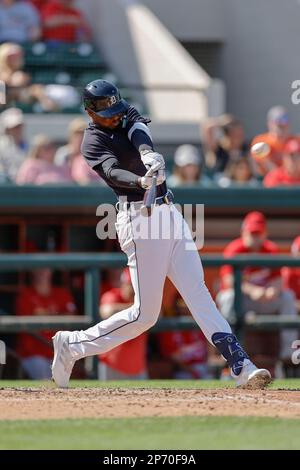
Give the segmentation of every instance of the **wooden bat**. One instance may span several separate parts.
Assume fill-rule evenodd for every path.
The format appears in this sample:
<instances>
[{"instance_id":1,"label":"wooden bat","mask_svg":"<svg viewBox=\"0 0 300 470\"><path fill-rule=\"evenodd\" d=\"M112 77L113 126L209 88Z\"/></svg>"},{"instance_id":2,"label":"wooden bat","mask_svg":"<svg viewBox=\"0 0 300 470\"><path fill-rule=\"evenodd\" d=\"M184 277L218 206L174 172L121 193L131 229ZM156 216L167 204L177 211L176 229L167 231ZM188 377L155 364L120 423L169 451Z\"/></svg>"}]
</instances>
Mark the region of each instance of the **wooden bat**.
<instances>
[{"instance_id":1,"label":"wooden bat","mask_svg":"<svg viewBox=\"0 0 300 470\"><path fill-rule=\"evenodd\" d=\"M148 218L151 214L153 204L154 205L157 194L157 189L156 185L157 181L157 174L154 174L152 180L152 184L150 188L145 192L143 200L143 204L140 210L141 214L144 216L148 216Z\"/></svg>"}]
</instances>

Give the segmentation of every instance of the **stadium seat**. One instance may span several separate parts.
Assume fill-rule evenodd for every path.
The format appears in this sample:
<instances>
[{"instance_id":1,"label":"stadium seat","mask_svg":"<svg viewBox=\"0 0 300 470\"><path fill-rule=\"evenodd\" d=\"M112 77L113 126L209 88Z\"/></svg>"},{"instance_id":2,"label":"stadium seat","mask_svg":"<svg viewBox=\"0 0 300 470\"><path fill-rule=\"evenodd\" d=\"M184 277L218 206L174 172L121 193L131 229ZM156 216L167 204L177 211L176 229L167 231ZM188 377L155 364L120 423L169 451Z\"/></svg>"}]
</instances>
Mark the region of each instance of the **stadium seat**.
<instances>
[{"instance_id":1,"label":"stadium seat","mask_svg":"<svg viewBox=\"0 0 300 470\"><path fill-rule=\"evenodd\" d=\"M49 84L68 85L76 87L80 90L88 83L96 79L102 78L111 82L120 88L122 96L130 102L130 90L123 88L120 84L116 75L106 67L102 58L95 46L89 43L52 45L42 42L37 43L25 43L24 47L25 53L25 69L32 77L32 83L47 85ZM20 108L25 112L43 112L35 105L26 105L20 104ZM77 107L73 109L69 108L61 112L75 113L79 113L83 110ZM143 112L140 106L137 104L138 111Z\"/></svg>"},{"instance_id":2,"label":"stadium seat","mask_svg":"<svg viewBox=\"0 0 300 470\"><path fill-rule=\"evenodd\" d=\"M61 64L70 67L99 67L103 65L103 60L93 44L80 44L64 45L62 44L58 46L51 45L41 42L33 44L24 44L25 54L25 62L27 67L37 67L53 65L57 67Z\"/></svg>"},{"instance_id":3,"label":"stadium seat","mask_svg":"<svg viewBox=\"0 0 300 470\"><path fill-rule=\"evenodd\" d=\"M33 73L32 77L33 79L33 83L48 84L58 84L65 85L72 84L72 77L70 73L66 71L62 70L58 70L48 69L46 70L40 70Z\"/></svg>"}]
</instances>

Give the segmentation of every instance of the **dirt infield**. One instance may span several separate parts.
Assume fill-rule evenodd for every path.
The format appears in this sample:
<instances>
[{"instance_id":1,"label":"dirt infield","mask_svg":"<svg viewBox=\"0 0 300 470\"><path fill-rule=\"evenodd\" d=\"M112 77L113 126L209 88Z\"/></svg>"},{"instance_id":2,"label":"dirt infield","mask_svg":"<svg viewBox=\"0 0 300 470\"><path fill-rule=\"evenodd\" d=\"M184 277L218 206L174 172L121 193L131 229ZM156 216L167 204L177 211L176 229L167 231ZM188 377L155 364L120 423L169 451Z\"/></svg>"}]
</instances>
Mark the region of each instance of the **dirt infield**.
<instances>
[{"instance_id":1,"label":"dirt infield","mask_svg":"<svg viewBox=\"0 0 300 470\"><path fill-rule=\"evenodd\" d=\"M50 388L0 388L0 420L34 419L90 418L173 416L256 416L288 418L300 418L300 391L292 390L279 390L247 391L232 389L194 390L176 389L138 389L80 388L65 390L59 390Z\"/></svg>"}]
</instances>

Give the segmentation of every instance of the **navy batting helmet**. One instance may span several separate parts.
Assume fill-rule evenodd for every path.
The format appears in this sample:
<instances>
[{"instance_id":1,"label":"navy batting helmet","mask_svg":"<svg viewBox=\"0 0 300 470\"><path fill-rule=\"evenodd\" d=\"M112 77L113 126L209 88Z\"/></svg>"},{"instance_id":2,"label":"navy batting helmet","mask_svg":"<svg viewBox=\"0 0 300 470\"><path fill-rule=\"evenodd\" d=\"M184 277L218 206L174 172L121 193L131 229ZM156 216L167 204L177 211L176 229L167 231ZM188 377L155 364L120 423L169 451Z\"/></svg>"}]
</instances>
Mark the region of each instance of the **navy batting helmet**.
<instances>
[{"instance_id":1,"label":"navy batting helmet","mask_svg":"<svg viewBox=\"0 0 300 470\"><path fill-rule=\"evenodd\" d=\"M127 102L122 98L118 89L115 85L105 80L99 79L93 81L86 86L83 93L83 102L85 109L88 109L94 112L99 116L105 118L110 118L118 114L127 112L129 106Z\"/></svg>"}]
</instances>

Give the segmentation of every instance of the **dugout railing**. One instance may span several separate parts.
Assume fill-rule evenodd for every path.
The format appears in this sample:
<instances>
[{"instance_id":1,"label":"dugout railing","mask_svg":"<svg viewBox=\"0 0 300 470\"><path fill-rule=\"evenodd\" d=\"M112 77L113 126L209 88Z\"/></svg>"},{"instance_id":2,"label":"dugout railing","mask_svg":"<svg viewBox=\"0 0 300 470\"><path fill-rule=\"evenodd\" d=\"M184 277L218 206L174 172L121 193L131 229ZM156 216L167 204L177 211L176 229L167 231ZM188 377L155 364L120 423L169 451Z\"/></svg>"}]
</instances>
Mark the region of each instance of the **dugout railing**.
<instances>
[{"instance_id":1,"label":"dugout railing","mask_svg":"<svg viewBox=\"0 0 300 470\"><path fill-rule=\"evenodd\" d=\"M35 212L40 209L47 212L53 210L57 214L68 208L78 211L91 209L95 215L97 206L102 203L116 204L116 199L112 191L107 187L102 187L96 184L83 187L73 185L41 186L18 186L11 184L0 185L0 214L10 212L17 208L18 213L28 210ZM176 202L183 204L193 204L202 203L208 208L216 209L221 208L239 208L253 210L271 210L277 212L283 209L285 213L300 213L300 188L294 187L267 188L262 187L252 188L242 187L235 187L223 189L218 187L204 188L198 188L178 187L173 190Z\"/></svg>"},{"instance_id":2,"label":"dugout railing","mask_svg":"<svg viewBox=\"0 0 300 470\"><path fill-rule=\"evenodd\" d=\"M86 328L99 321L99 292L101 284L101 269L110 268L125 267L127 258L121 253L112 253L100 254L96 253L66 254L46 254L0 254L0 272L9 272L26 271L44 267L61 270L84 270L84 315L65 315L36 317L32 316L0 315L0 333L34 332L44 328L59 329L77 329ZM284 255L269 256L265 255L241 255L231 258L225 258L219 255L206 255L201 256L204 267L219 267L225 264L233 266L235 298L234 307L236 315L236 321L233 326L238 335L243 333L244 328L275 329L300 327L300 318L293 318L281 315L260 315L245 319L241 308L242 296L241 289L242 271L245 266L267 266L273 268L284 267L300 267L300 258ZM151 331L159 331L171 329L189 329L198 328L191 316L187 318L160 318Z\"/></svg>"}]
</instances>

